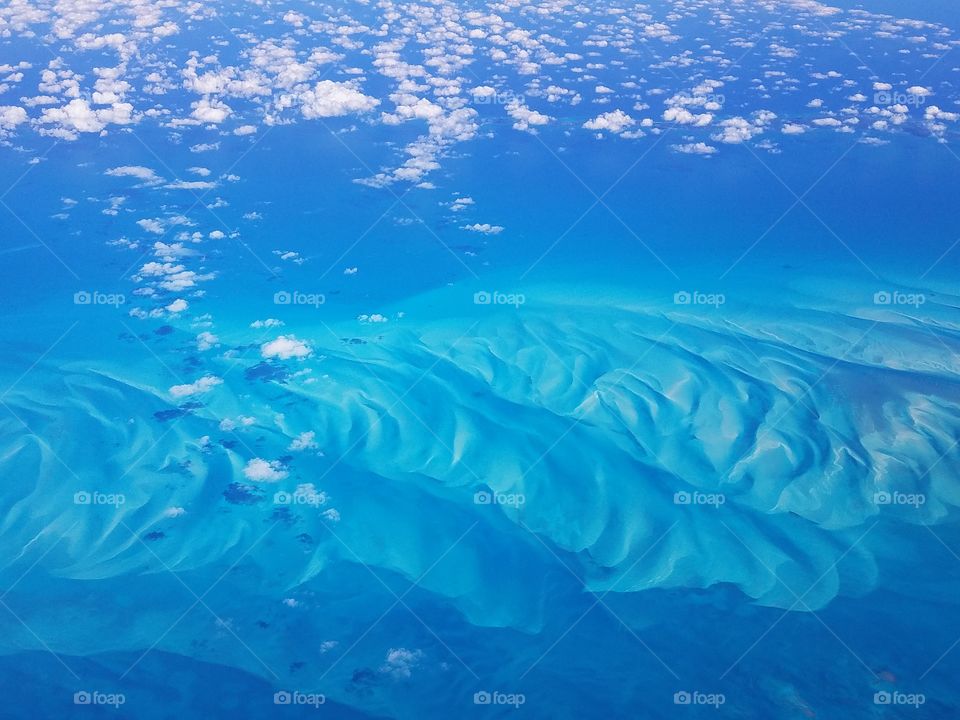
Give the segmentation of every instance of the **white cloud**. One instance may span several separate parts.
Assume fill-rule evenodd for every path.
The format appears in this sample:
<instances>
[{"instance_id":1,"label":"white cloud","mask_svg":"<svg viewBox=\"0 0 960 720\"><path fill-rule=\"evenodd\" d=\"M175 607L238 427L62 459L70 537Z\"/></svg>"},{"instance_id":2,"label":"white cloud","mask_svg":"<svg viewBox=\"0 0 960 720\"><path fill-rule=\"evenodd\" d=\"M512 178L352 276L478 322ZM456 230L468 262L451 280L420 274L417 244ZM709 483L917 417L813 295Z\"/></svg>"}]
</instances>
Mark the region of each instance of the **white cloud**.
<instances>
[{"instance_id":1,"label":"white cloud","mask_svg":"<svg viewBox=\"0 0 960 720\"><path fill-rule=\"evenodd\" d=\"M663 112L663 119L667 121L672 121L682 125L690 125L696 127L702 127L710 124L714 117L712 113L693 114L684 107L671 107Z\"/></svg>"},{"instance_id":2,"label":"white cloud","mask_svg":"<svg viewBox=\"0 0 960 720\"><path fill-rule=\"evenodd\" d=\"M515 99L506 105L506 111L514 121L513 128L519 130L529 130L531 126L539 126L546 125L552 118L549 116L530 109Z\"/></svg>"},{"instance_id":3,"label":"white cloud","mask_svg":"<svg viewBox=\"0 0 960 720\"><path fill-rule=\"evenodd\" d=\"M349 83L321 80L310 90L303 92L299 97L302 104L301 111L304 117L309 119L342 116L352 112L366 112L379 105L380 101L375 98L366 96Z\"/></svg>"},{"instance_id":4,"label":"white cloud","mask_svg":"<svg viewBox=\"0 0 960 720\"><path fill-rule=\"evenodd\" d=\"M211 349L219 343L219 338L215 334L205 331L197 335L197 347L200 352Z\"/></svg>"},{"instance_id":5,"label":"white cloud","mask_svg":"<svg viewBox=\"0 0 960 720\"><path fill-rule=\"evenodd\" d=\"M16 106L0 106L0 134L8 132L12 130L19 125L27 121L28 117L26 112L22 107Z\"/></svg>"},{"instance_id":6,"label":"white cloud","mask_svg":"<svg viewBox=\"0 0 960 720\"><path fill-rule=\"evenodd\" d=\"M244 476L249 480L256 482L277 482L287 477L288 473L284 468L282 464L277 461L269 461L259 458L254 458L249 460L243 469Z\"/></svg>"},{"instance_id":7,"label":"white cloud","mask_svg":"<svg viewBox=\"0 0 960 720\"><path fill-rule=\"evenodd\" d=\"M265 320L257 320L251 323L250 327L256 329L267 327L280 327L284 325L283 321L273 318L269 318Z\"/></svg>"},{"instance_id":8,"label":"white cloud","mask_svg":"<svg viewBox=\"0 0 960 720\"><path fill-rule=\"evenodd\" d=\"M488 235L495 235L501 233L505 228L502 226L496 225L492 225L488 223L475 223L473 224L461 226L461 229Z\"/></svg>"},{"instance_id":9,"label":"white cloud","mask_svg":"<svg viewBox=\"0 0 960 720\"><path fill-rule=\"evenodd\" d=\"M379 668L380 672L386 674L390 675L398 679L407 679L411 677L413 669L417 667L424 653L419 650L409 650L405 648L391 648L387 653L384 664Z\"/></svg>"},{"instance_id":10,"label":"white cloud","mask_svg":"<svg viewBox=\"0 0 960 720\"><path fill-rule=\"evenodd\" d=\"M190 116L201 123L218 124L224 121L232 112L231 108L221 101L215 99L203 98L201 100L191 103L192 111Z\"/></svg>"},{"instance_id":11,"label":"white cloud","mask_svg":"<svg viewBox=\"0 0 960 720\"><path fill-rule=\"evenodd\" d=\"M388 318L380 313L375 313L373 314L362 314L357 317L358 321L364 324L376 324L388 322Z\"/></svg>"},{"instance_id":12,"label":"white cloud","mask_svg":"<svg viewBox=\"0 0 960 720\"><path fill-rule=\"evenodd\" d=\"M315 431L307 431L300 434L292 440L288 448L291 451L298 452L319 447L315 441Z\"/></svg>"},{"instance_id":13,"label":"white cloud","mask_svg":"<svg viewBox=\"0 0 960 720\"><path fill-rule=\"evenodd\" d=\"M153 169L142 166L119 166L108 169L104 175L115 177L132 177L142 181L148 184L155 184L162 180Z\"/></svg>"},{"instance_id":14,"label":"white cloud","mask_svg":"<svg viewBox=\"0 0 960 720\"><path fill-rule=\"evenodd\" d=\"M686 154L711 155L718 152L718 149L703 142L697 142L695 143L691 143L676 145L672 146L674 150Z\"/></svg>"},{"instance_id":15,"label":"white cloud","mask_svg":"<svg viewBox=\"0 0 960 720\"><path fill-rule=\"evenodd\" d=\"M153 218L146 218L144 219L138 220L136 224L140 226L144 230L156 234L163 234L164 230L164 226L160 220Z\"/></svg>"},{"instance_id":16,"label":"white cloud","mask_svg":"<svg viewBox=\"0 0 960 720\"><path fill-rule=\"evenodd\" d=\"M206 392L219 385L223 382L221 378L211 375L207 375L190 384L184 384L172 386L168 392L174 397L186 397Z\"/></svg>"},{"instance_id":17,"label":"white cloud","mask_svg":"<svg viewBox=\"0 0 960 720\"><path fill-rule=\"evenodd\" d=\"M610 112L603 113L592 119L585 122L582 127L590 130L603 131L608 131L614 133L620 133L624 130L634 125L636 121L622 110L618 109Z\"/></svg>"},{"instance_id":18,"label":"white cloud","mask_svg":"<svg viewBox=\"0 0 960 720\"><path fill-rule=\"evenodd\" d=\"M308 345L304 342L291 335L286 336L282 335L275 339L261 345L261 353L263 357L268 359L274 357L284 360L295 358L303 359L309 356L312 351Z\"/></svg>"},{"instance_id":19,"label":"white cloud","mask_svg":"<svg viewBox=\"0 0 960 720\"><path fill-rule=\"evenodd\" d=\"M218 183L210 181L190 181L179 180L166 184L162 187L168 189L199 190L206 190L216 188Z\"/></svg>"},{"instance_id":20,"label":"white cloud","mask_svg":"<svg viewBox=\"0 0 960 720\"><path fill-rule=\"evenodd\" d=\"M93 109L86 99L75 98L62 107L44 109L39 121L43 125L51 124L58 126L51 130L44 130L46 134L74 141L79 133L101 133L110 123L125 125L135 122L132 105L128 103L117 103L105 108Z\"/></svg>"}]
</instances>

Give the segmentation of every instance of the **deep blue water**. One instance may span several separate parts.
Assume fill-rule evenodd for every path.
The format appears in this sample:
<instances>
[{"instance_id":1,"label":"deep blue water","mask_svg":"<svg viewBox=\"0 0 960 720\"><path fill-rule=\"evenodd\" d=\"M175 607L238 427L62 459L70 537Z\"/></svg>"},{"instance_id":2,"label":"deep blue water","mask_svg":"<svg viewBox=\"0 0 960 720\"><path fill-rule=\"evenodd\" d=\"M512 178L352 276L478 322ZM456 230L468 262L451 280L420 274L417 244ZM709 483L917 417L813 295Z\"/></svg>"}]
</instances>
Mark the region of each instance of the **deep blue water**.
<instances>
[{"instance_id":1,"label":"deep blue water","mask_svg":"<svg viewBox=\"0 0 960 720\"><path fill-rule=\"evenodd\" d=\"M958 289L957 10L949 3L821 3L482 4L248 4L143 6L10 3L0 10L0 441L0 661L4 718L516 717L547 718L954 718L959 710L960 397ZM685 122L667 113L678 106L709 119Z\"/></svg>"}]
</instances>

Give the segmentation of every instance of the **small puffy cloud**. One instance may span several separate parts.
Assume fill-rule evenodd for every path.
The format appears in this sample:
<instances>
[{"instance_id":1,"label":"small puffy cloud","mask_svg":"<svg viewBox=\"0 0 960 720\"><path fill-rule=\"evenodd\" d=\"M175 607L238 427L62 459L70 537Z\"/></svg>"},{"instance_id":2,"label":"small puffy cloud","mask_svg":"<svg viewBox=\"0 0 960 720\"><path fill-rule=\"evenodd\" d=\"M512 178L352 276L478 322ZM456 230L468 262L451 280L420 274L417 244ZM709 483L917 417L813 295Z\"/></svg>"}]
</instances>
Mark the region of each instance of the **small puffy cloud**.
<instances>
[{"instance_id":1,"label":"small puffy cloud","mask_svg":"<svg viewBox=\"0 0 960 720\"><path fill-rule=\"evenodd\" d=\"M932 94L932 91L928 88L920 86L912 86L906 89L906 93L907 93L916 97L926 97Z\"/></svg>"},{"instance_id":2,"label":"small puffy cloud","mask_svg":"<svg viewBox=\"0 0 960 720\"><path fill-rule=\"evenodd\" d=\"M405 648L391 648L387 653L384 664L379 668L380 672L391 676L398 679L407 679L411 677L413 671L417 666L423 656L423 652L419 650L409 650Z\"/></svg>"},{"instance_id":3,"label":"small puffy cloud","mask_svg":"<svg viewBox=\"0 0 960 720\"><path fill-rule=\"evenodd\" d=\"M775 117L772 113L767 114L765 110L756 114L754 122L738 116L726 119L719 123L720 131L712 136L714 140L728 144L736 144L744 142L763 132L767 122Z\"/></svg>"},{"instance_id":4,"label":"small puffy cloud","mask_svg":"<svg viewBox=\"0 0 960 720\"><path fill-rule=\"evenodd\" d=\"M286 336L282 335L275 339L261 345L261 354L265 359L277 358L281 360L287 360L293 358L303 359L309 356L313 350L304 342L298 339L293 335Z\"/></svg>"},{"instance_id":5,"label":"small puffy cloud","mask_svg":"<svg viewBox=\"0 0 960 720\"><path fill-rule=\"evenodd\" d=\"M636 121L622 110L618 109L610 112L603 113L592 119L585 122L582 127L590 130L603 131L608 131L614 133L620 133L634 125Z\"/></svg>"},{"instance_id":6,"label":"small puffy cloud","mask_svg":"<svg viewBox=\"0 0 960 720\"><path fill-rule=\"evenodd\" d=\"M231 108L221 101L214 99L204 98L191 104L192 109L191 116L201 123L218 124L224 121L232 112Z\"/></svg>"},{"instance_id":7,"label":"small puffy cloud","mask_svg":"<svg viewBox=\"0 0 960 720\"><path fill-rule=\"evenodd\" d=\"M174 301L165 307L168 312L176 314L185 311L189 306L188 302L181 298L179 298Z\"/></svg>"},{"instance_id":8,"label":"small puffy cloud","mask_svg":"<svg viewBox=\"0 0 960 720\"><path fill-rule=\"evenodd\" d=\"M176 181L168 183L163 186L166 189L193 190L208 190L217 187L217 183L210 181L192 181L176 180Z\"/></svg>"},{"instance_id":9,"label":"small puffy cloud","mask_svg":"<svg viewBox=\"0 0 960 720\"><path fill-rule=\"evenodd\" d=\"M211 375L207 375L190 384L184 384L172 386L168 391L175 398L186 397L198 394L204 393L219 385L223 382L221 378Z\"/></svg>"},{"instance_id":10,"label":"small puffy cloud","mask_svg":"<svg viewBox=\"0 0 960 720\"><path fill-rule=\"evenodd\" d=\"M782 126L781 131L782 133L788 135L795 135L802 134L806 132L806 128L804 125L793 123L786 123Z\"/></svg>"},{"instance_id":11,"label":"small puffy cloud","mask_svg":"<svg viewBox=\"0 0 960 720\"><path fill-rule=\"evenodd\" d=\"M310 449L316 449L318 446L315 440L315 431L305 431L292 440L288 448L291 451L298 452Z\"/></svg>"},{"instance_id":12,"label":"small puffy cloud","mask_svg":"<svg viewBox=\"0 0 960 720\"><path fill-rule=\"evenodd\" d=\"M672 146L675 151L686 154L705 155L711 155L718 152L718 149L703 142L697 142L695 143L690 143L675 145Z\"/></svg>"},{"instance_id":13,"label":"small puffy cloud","mask_svg":"<svg viewBox=\"0 0 960 720\"><path fill-rule=\"evenodd\" d=\"M272 318L268 318L264 320L256 320L251 323L250 327L255 329L275 327L282 327L284 324L282 320Z\"/></svg>"},{"instance_id":14,"label":"small puffy cloud","mask_svg":"<svg viewBox=\"0 0 960 720\"><path fill-rule=\"evenodd\" d=\"M670 107L665 110L662 118L666 121L671 121L683 125L690 125L694 127L702 127L710 124L714 117L712 113L693 114L684 107Z\"/></svg>"},{"instance_id":15,"label":"small puffy cloud","mask_svg":"<svg viewBox=\"0 0 960 720\"><path fill-rule=\"evenodd\" d=\"M519 130L529 130L531 126L540 126L545 125L553 118L537 111L532 110L521 103L517 99L507 104L506 111L514 121L513 128Z\"/></svg>"},{"instance_id":16,"label":"small puffy cloud","mask_svg":"<svg viewBox=\"0 0 960 720\"><path fill-rule=\"evenodd\" d=\"M343 116L349 113L370 111L380 103L378 99L364 95L351 83L322 80L310 90L303 92L300 96L301 104L301 111L304 117L308 119Z\"/></svg>"},{"instance_id":17,"label":"small puffy cloud","mask_svg":"<svg viewBox=\"0 0 960 720\"><path fill-rule=\"evenodd\" d=\"M482 85L472 88L470 91L474 98L480 99L483 98L489 98L495 96L496 92L495 88L489 86Z\"/></svg>"},{"instance_id":18,"label":"small puffy cloud","mask_svg":"<svg viewBox=\"0 0 960 720\"><path fill-rule=\"evenodd\" d=\"M108 169L104 174L112 177L131 177L148 184L155 184L162 181L153 169L143 166L131 165L133 166L119 166Z\"/></svg>"},{"instance_id":19,"label":"small puffy cloud","mask_svg":"<svg viewBox=\"0 0 960 720\"><path fill-rule=\"evenodd\" d=\"M26 112L22 107L16 106L0 106L0 134L10 131L26 121L28 117Z\"/></svg>"},{"instance_id":20,"label":"small puffy cloud","mask_svg":"<svg viewBox=\"0 0 960 720\"><path fill-rule=\"evenodd\" d=\"M492 225L488 223L475 223L472 224L461 226L461 229L488 235L495 235L501 233L505 228L502 226L496 225Z\"/></svg>"},{"instance_id":21,"label":"small puffy cloud","mask_svg":"<svg viewBox=\"0 0 960 720\"><path fill-rule=\"evenodd\" d=\"M124 125L134 123L133 106L128 103L115 103L108 107L93 109L86 99L75 98L64 106L57 108L48 108L43 111L39 121L43 125L55 125L55 128L42 131L47 134L69 140L77 140L77 133L100 133L111 123Z\"/></svg>"},{"instance_id":22,"label":"small puffy cloud","mask_svg":"<svg viewBox=\"0 0 960 720\"><path fill-rule=\"evenodd\" d=\"M198 351L206 351L216 346L219 342L219 338L214 334L207 331L203 331L197 337L197 347Z\"/></svg>"},{"instance_id":23,"label":"small puffy cloud","mask_svg":"<svg viewBox=\"0 0 960 720\"><path fill-rule=\"evenodd\" d=\"M160 220L152 218L146 218L137 221L137 225L141 227L144 231L162 235L164 231L164 227Z\"/></svg>"},{"instance_id":24,"label":"small puffy cloud","mask_svg":"<svg viewBox=\"0 0 960 720\"><path fill-rule=\"evenodd\" d=\"M362 314L357 317L358 321L364 324L376 324L388 322L388 318L380 313L374 313L372 314Z\"/></svg>"},{"instance_id":25,"label":"small puffy cloud","mask_svg":"<svg viewBox=\"0 0 960 720\"><path fill-rule=\"evenodd\" d=\"M256 482L277 482L287 477L288 473L285 469L282 464L277 461L269 461L259 458L253 458L247 462L243 470L244 476L249 480Z\"/></svg>"}]
</instances>

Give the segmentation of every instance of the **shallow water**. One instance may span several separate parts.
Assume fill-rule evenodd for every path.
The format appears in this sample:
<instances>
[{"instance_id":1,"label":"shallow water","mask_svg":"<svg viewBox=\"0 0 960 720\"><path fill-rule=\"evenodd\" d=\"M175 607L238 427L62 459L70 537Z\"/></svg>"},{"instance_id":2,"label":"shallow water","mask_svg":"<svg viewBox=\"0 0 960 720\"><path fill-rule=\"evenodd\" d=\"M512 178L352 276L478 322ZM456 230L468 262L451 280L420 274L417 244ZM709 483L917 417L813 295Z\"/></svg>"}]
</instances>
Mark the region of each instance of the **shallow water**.
<instances>
[{"instance_id":1,"label":"shallow water","mask_svg":"<svg viewBox=\"0 0 960 720\"><path fill-rule=\"evenodd\" d=\"M235 718L239 717L828 718L948 718L957 715L960 424L955 125L925 110L956 105L953 30L793 1L767 4L681 3L663 8L489 6L484 20L454 6L160 8L180 23L171 35L141 6L97 8L94 20L63 5L27 18L24 4L3 9L2 48L30 67L4 69L2 101L30 108L28 122L0 121L0 307L0 676L5 677L2 717ZM88 89L109 65L132 86L108 85L136 107L136 122L54 120L43 108L70 107L73 77L47 56L56 50L79 74L78 97L107 112ZM709 101L690 88L723 74L722 97L708 125L664 122L666 101L693 91L692 109ZM875 128L874 83L924 86L897 123ZM584 127L618 106L635 115L634 136ZM557 37L575 58L536 49L537 73L527 71L521 45ZM335 100L315 101L328 71L346 111L317 119ZM496 16L537 34L472 35ZM513 98L550 116L524 129ZM932 5L910 16L946 23L955 12ZM731 141L723 121L747 117L746 139ZM500 94L481 102L469 87L492 82ZM313 62L311 53L329 45L343 57ZM678 33L667 41L647 11ZM323 15L312 25L287 10Z\"/></svg>"}]
</instances>

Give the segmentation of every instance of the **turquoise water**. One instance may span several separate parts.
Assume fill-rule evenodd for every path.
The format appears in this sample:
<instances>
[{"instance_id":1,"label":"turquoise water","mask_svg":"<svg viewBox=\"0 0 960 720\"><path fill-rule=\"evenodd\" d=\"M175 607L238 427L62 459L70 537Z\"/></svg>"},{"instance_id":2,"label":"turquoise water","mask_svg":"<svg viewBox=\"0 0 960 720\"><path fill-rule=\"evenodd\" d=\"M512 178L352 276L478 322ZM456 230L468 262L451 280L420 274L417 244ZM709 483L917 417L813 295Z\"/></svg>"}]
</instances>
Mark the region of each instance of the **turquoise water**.
<instances>
[{"instance_id":1,"label":"turquoise water","mask_svg":"<svg viewBox=\"0 0 960 720\"><path fill-rule=\"evenodd\" d=\"M789 2L571 6L247 6L97 7L94 18L36 4L2 9L0 232L0 477L0 660L6 692L1 717L236 718L240 717L827 718L951 718L957 714L960 413L956 208L955 13L950 6L859 2L866 12ZM676 104L712 116L702 126L664 118ZM633 123L597 134L597 119L619 108ZM496 87L493 100L470 88Z\"/></svg>"}]
</instances>

